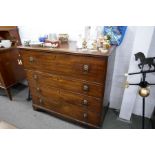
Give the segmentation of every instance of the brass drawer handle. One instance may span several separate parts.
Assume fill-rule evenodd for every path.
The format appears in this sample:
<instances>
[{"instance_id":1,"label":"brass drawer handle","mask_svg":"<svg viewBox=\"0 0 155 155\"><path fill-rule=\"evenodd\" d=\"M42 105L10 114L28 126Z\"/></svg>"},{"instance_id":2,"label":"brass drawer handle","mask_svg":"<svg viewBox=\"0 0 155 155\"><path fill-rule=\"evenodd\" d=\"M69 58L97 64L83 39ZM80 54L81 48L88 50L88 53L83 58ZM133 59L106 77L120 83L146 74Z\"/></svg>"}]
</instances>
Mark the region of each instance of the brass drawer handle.
<instances>
[{"instance_id":1,"label":"brass drawer handle","mask_svg":"<svg viewBox=\"0 0 155 155\"><path fill-rule=\"evenodd\" d=\"M39 102L41 104L43 104L43 101L40 97Z\"/></svg>"},{"instance_id":2,"label":"brass drawer handle","mask_svg":"<svg viewBox=\"0 0 155 155\"><path fill-rule=\"evenodd\" d=\"M85 91L89 91L89 86L85 84L83 87L84 92Z\"/></svg>"},{"instance_id":3,"label":"brass drawer handle","mask_svg":"<svg viewBox=\"0 0 155 155\"><path fill-rule=\"evenodd\" d=\"M84 73L88 73L89 69L89 65L85 64L84 63L83 68Z\"/></svg>"},{"instance_id":4,"label":"brass drawer handle","mask_svg":"<svg viewBox=\"0 0 155 155\"><path fill-rule=\"evenodd\" d=\"M32 77L36 80L38 79L38 76L36 74Z\"/></svg>"},{"instance_id":5,"label":"brass drawer handle","mask_svg":"<svg viewBox=\"0 0 155 155\"><path fill-rule=\"evenodd\" d=\"M29 58L29 62L32 63L34 62L34 58L30 56Z\"/></svg>"},{"instance_id":6,"label":"brass drawer handle","mask_svg":"<svg viewBox=\"0 0 155 155\"><path fill-rule=\"evenodd\" d=\"M84 105L88 105L88 101L85 99L84 98L83 103Z\"/></svg>"},{"instance_id":7,"label":"brass drawer handle","mask_svg":"<svg viewBox=\"0 0 155 155\"><path fill-rule=\"evenodd\" d=\"M83 117L85 120L88 116L88 114L86 113L85 114L84 112Z\"/></svg>"}]
</instances>

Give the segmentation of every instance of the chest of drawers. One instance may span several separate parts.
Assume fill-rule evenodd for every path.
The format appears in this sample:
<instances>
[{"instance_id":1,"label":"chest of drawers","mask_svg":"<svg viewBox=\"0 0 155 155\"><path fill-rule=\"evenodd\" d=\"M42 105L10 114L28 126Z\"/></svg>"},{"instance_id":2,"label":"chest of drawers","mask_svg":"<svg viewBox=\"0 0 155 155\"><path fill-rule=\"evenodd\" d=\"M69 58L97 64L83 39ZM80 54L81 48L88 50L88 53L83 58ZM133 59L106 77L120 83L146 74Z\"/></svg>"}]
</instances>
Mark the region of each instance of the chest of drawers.
<instances>
[{"instance_id":1,"label":"chest of drawers","mask_svg":"<svg viewBox=\"0 0 155 155\"><path fill-rule=\"evenodd\" d=\"M85 52L76 50L73 45L70 47L71 45L66 46L56 49L37 48L25 47L19 47L20 52L26 72L32 97L34 109L40 109L49 112L55 116L67 119L71 121L75 122L95 128L99 128L102 124L104 112L103 110L104 106L103 102L105 85L107 65L110 52L106 55L99 52Z\"/></svg>"}]
</instances>

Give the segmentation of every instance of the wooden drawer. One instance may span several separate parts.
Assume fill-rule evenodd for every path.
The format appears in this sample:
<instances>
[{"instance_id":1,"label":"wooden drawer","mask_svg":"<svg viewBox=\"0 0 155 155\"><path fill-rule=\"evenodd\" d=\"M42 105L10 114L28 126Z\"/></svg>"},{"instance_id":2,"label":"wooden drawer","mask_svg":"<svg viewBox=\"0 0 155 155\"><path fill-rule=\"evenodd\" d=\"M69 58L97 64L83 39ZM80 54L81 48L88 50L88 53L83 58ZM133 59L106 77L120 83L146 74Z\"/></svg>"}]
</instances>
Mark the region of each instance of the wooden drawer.
<instances>
[{"instance_id":1,"label":"wooden drawer","mask_svg":"<svg viewBox=\"0 0 155 155\"><path fill-rule=\"evenodd\" d=\"M46 86L56 87L73 92L79 93L83 94L100 98L104 97L103 96L104 85L99 84L95 83L88 82L76 79L66 77L62 76L59 76L51 74L38 72L28 71L27 69L27 75L30 85L32 85L36 83L39 87Z\"/></svg>"},{"instance_id":2,"label":"wooden drawer","mask_svg":"<svg viewBox=\"0 0 155 155\"><path fill-rule=\"evenodd\" d=\"M63 103L59 102L61 103L50 101L46 100L48 99L37 97L39 96L33 96L33 104L36 105L40 106L41 107L46 110L47 108L48 110L49 111L63 115L63 117L69 118L73 120L77 120L81 121L85 123L89 123L94 125L96 126L100 126L101 122L101 118L100 115L97 114L89 111L85 110L84 109L77 106L71 104Z\"/></svg>"},{"instance_id":3,"label":"wooden drawer","mask_svg":"<svg viewBox=\"0 0 155 155\"><path fill-rule=\"evenodd\" d=\"M96 57L86 56L66 54L54 53L50 52L28 51L24 51L24 49L21 53L23 60L24 66L26 69L37 70L54 74L65 75L81 79L88 81L91 81L101 83L104 81L105 81L106 70L107 66L107 57Z\"/></svg>"},{"instance_id":4,"label":"wooden drawer","mask_svg":"<svg viewBox=\"0 0 155 155\"><path fill-rule=\"evenodd\" d=\"M96 113L101 114L102 108L102 100L98 98L91 97L86 95L77 94L73 93L57 88L49 88L48 86L44 86L40 87L30 84L31 94L34 96L38 96L46 98L51 101L54 102L61 103L77 105L77 106L82 107Z\"/></svg>"}]
</instances>

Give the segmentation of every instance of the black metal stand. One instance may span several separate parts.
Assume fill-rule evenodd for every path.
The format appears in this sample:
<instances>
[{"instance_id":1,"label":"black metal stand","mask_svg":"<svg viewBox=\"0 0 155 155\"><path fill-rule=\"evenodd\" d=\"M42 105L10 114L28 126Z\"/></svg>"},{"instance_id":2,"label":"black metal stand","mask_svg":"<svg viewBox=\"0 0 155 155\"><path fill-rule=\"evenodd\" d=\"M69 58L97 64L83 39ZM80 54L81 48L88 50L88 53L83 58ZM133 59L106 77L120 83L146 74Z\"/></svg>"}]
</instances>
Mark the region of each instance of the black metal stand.
<instances>
[{"instance_id":1,"label":"black metal stand","mask_svg":"<svg viewBox=\"0 0 155 155\"><path fill-rule=\"evenodd\" d=\"M140 82L140 83L131 84L131 83L128 85L137 85L143 88L145 88L150 85L155 85L155 84L151 83L148 83L146 80L146 75L147 73L151 73L155 72L155 70L150 71L150 70L146 71L143 71L131 73L127 74L129 75L142 74L142 78ZM143 97L142 100L142 129L146 128L145 127L145 97Z\"/></svg>"},{"instance_id":2,"label":"black metal stand","mask_svg":"<svg viewBox=\"0 0 155 155\"><path fill-rule=\"evenodd\" d=\"M142 111L143 109L142 118L142 129L146 128L145 127L145 97L143 97L143 106Z\"/></svg>"}]
</instances>

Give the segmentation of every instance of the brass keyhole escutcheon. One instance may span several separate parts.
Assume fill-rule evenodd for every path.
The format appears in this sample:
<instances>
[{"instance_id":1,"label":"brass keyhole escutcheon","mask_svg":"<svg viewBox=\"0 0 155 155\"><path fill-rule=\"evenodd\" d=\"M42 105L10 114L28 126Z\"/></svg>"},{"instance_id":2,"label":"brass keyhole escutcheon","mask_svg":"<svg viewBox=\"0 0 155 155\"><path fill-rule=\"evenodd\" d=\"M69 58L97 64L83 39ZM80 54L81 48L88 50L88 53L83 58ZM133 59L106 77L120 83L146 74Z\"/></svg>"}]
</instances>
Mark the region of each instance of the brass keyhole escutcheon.
<instances>
[{"instance_id":1,"label":"brass keyhole escutcheon","mask_svg":"<svg viewBox=\"0 0 155 155\"><path fill-rule=\"evenodd\" d=\"M37 92L41 92L41 90L38 86L37 88Z\"/></svg>"},{"instance_id":2,"label":"brass keyhole escutcheon","mask_svg":"<svg viewBox=\"0 0 155 155\"><path fill-rule=\"evenodd\" d=\"M86 113L84 113L83 116L84 119L88 118L88 114Z\"/></svg>"},{"instance_id":3,"label":"brass keyhole escutcheon","mask_svg":"<svg viewBox=\"0 0 155 155\"><path fill-rule=\"evenodd\" d=\"M34 62L34 59L31 55L29 58L29 62L32 63Z\"/></svg>"},{"instance_id":4,"label":"brass keyhole escutcheon","mask_svg":"<svg viewBox=\"0 0 155 155\"><path fill-rule=\"evenodd\" d=\"M17 58L18 65L22 65L22 60L18 59Z\"/></svg>"},{"instance_id":5,"label":"brass keyhole escutcheon","mask_svg":"<svg viewBox=\"0 0 155 155\"><path fill-rule=\"evenodd\" d=\"M85 99L84 98L83 103L84 105L88 105L88 101Z\"/></svg>"},{"instance_id":6,"label":"brass keyhole escutcheon","mask_svg":"<svg viewBox=\"0 0 155 155\"><path fill-rule=\"evenodd\" d=\"M84 92L85 91L89 91L89 86L85 84L83 87Z\"/></svg>"},{"instance_id":7,"label":"brass keyhole escutcheon","mask_svg":"<svg viewBox=\"0 0 155 155\"><path fill-rule=\"evenodd\" d=\"M40 97L39 102L41 104L43 104L43 101Z\"/></svg>"},{"instance_id":8,"label":"brass keyhole escutcheon","mask_svg":"<svg viewBox=\"0 0 155 155\"><path fill-rule=\"evenodd\" d=\"M32 77L36 80L38 79L38 76L36 74Z\"/></svg>"}]
</instances>

